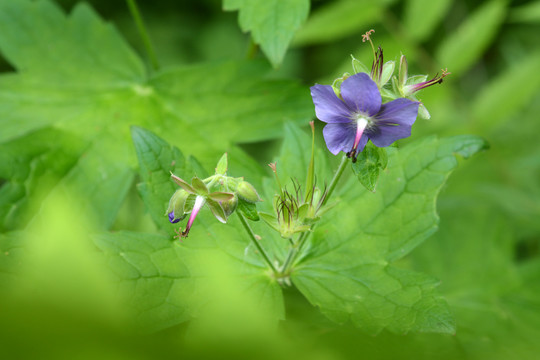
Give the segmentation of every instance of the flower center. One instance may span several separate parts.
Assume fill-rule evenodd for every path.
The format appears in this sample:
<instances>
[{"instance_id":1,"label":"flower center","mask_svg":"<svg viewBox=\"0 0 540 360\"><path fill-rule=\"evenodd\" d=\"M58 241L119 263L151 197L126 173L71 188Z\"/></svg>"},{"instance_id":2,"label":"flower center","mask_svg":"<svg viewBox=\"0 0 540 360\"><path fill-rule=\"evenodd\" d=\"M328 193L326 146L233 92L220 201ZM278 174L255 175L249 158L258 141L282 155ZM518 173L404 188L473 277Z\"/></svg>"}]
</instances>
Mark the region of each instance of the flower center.
<instances>
[{"instance_id":1,"label":"flower center","mask_svg":"<svg viewBox=\"0 0 540 360\"><path fill-rule=\"evenodd\" d=\"M356 122L356 133L355 138L352 149L351 150L347 155L348 157L352 157L354 163L356 159L357 150L359 143L366 128L370 123L369 117L367 117L363 115L358 115L357 119L355 120Z\"/></svg>"},{"instance_id":2,"label":"flower center","mask_svg":"<svg viewBox=\"0 0 540 360\"><path fill-rule=\"evenodd\" d=\"M368 120L367 119L363 117L359 117L356 121L356 125L357 131L356 129L356 134L352 150L356 151L357 148L364 131L368 124Z\"/></svg>"}]
</instances>

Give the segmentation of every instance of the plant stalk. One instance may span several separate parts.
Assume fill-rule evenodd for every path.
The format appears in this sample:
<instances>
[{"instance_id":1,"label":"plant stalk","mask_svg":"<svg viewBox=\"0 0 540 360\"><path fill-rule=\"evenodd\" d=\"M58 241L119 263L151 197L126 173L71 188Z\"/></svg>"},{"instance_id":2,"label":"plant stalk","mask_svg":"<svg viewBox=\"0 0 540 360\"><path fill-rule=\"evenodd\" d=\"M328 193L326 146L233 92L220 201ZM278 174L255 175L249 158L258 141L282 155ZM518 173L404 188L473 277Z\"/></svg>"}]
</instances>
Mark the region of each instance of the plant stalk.
<instances>
[{"instance_id":1,"label":"plant stalk","mask_svg":"<svg viewBox=\"0 0 540 360\"><path fill-rule=\"evenodd\" d=\"M343 155L341 162L332 179L328 188L328 190L321 204L321 207L325 205L332 194L346 167L348 162L347 160L350 159L345 155Z\"/></svg>"},{"instance_id":2,"label":"plant stalk","mask_svg":"<svg viewBox=\"0 0 540 360\"><path fill-rule=\"evenodd\" d=\"M298 239L295 245L290 249L286 259L281 269L281 275L286 274L302 248L306 241L309 236L313 230L316 224L313 224L309 231L303 232ZM332 179L327 192L321 204L321 207L325 205L332 194L344 171L348 163L348 159L346 155L344 155Z\"/></svg>"},{"instance_id":3,"label":"plant stalk","mask_svg":"<svg viewBox=\"0 0 540 360\"><path fill-rule=\"evenodd\" d=\"M160 66L155 53L147 31L145 26L141 15L135 0L126 0L128 7L133 18L136 24L138 31L151 63L154 70L159 70Z\"/></svg>"},{"instance_id":4,"label":"plant stalk","mask_svg":"<svg viewBox=\"0 0 540 360\"><path fill-rule=\"evenodd\" d=\"M256 237L244 216L239 212L237 210L236 213L238 216L242 224L249 235L252 241L255 245L264 259L272 270L275 276L278 277L279 273L273 264L270 260L267 254L260 244L256 238Z\"/></svg>"}]
</instances>

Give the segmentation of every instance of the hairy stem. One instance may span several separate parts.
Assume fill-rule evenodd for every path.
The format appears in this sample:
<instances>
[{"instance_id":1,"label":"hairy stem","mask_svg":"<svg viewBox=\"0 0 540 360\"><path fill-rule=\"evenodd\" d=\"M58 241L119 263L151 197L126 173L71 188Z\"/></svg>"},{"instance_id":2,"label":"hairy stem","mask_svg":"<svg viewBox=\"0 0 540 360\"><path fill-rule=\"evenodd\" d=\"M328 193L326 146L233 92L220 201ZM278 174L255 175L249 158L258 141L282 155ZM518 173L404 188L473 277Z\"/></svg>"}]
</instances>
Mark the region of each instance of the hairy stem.
<instances>
[{"instance_id":1,"label":"hairy stem","mask_svg":"<svg viewBox=\"0 0 540 360\"><path fill-rule=\"evenodd\" d=\"M126 0L131 14L136 24L139 34L140 35L150 61L154 70L158 70L160 67L152 45L147 31L135 0Z\"/></svg>"},{"instance_id":2,"label":"hairy stem","mask_svg":"<svg viewBox=\"0 0 540 360\"><path fill-rule=\"evenodd\" d=\"M279 273L273 264L270 260L267 254L260 244L244 216L239 212L237 210L236 213L238 216L242 224L249 235L252 241L255 245L264 259L272 270L274 274L274 275L278 276Z\"/></svg>"}]
</instances>

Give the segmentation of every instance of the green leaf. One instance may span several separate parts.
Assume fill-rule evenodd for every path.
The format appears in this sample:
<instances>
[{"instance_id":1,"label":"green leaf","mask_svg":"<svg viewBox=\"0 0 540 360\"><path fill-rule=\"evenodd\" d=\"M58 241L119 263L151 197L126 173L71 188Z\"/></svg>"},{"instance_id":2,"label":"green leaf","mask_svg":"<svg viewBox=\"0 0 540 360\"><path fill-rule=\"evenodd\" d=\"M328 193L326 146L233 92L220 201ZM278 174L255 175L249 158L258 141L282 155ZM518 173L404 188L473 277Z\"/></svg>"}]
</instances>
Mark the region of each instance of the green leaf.
<instances>
[{"instance_id":1,"label":"green leaf","mask_svg":"<svg viewBox=\"0 0 540 360\"><path fill-rule=\"evenodd\" d=\"M428 276L396 268L391 263L407 254L436 230L438 218L434 208L437 195L450 173L457 166L456 153L467 157L485 147L485 143L481 138L470 136L457 136L439 140L433 137L412 143L402 149L388 148L389 157L387 169L379 181L377 193L372 193L357 185L355 179L351 179L340 190L342 197L333 211L325 216L311 241L311 246L306 249L293 268L292 281L307 298L331 319L341 323L351 319L352 323L371 334L385 329L398 333L406 333L410 331L454 333L454 321L447 304L436 291L437 281Z\"/></svg>"},{"instance_id":2,"label":"green leaf","mask_svg":"<svg viewBox=\"0 0 540 360\"><path fill-rule=\"evenodd\" d=\"M274 0L224 0L223 5L224 10L228 11L239 10L239 22L241 29L245 32L250 31L254 42L260 45L263 51L274 67L278 67L282 62L286 52L287 48L295 33L306 19L309 11L309 0L290 0L286 1Z\"/></svg>"},{"instance_id":3,"label":"green leaf","mask_svg":"<svg viewBox=\"0 0 540 360\"><path fill-rule=\"evenodd\" d=\"M304 184L310 163L311 137L308 132L297 126L291 123L286 123L284 127L284 138L279 157L276 161L277 163L277 171L283 185L285 185L292 179L297 180L300 184ZM314 170L318 183L314 184L320 188L325 176L326 177L330 172L327 162L326 149L315 148L315 166Z\"/></svg>"},{"instance_id":4,"label":"green leaf","mask_svg":"<svg viewBox=\"0 0 540 360\"><path fill-rule=\"evenodd\" d=\"M177 244L172 242L169 238L159 235L124 232L98 235L94 237L94 242L103 253L107 260L107 264L118 282L118 288L119 296L126 299L128 308L137 315L135 322L145 331L154 331L175 325L190 318L189 305L194 289L194 283L190 273L183 261L183 249Z\"/></svg>"},{"instance_id":5,"label":"green leaf","mask_svg":"<svg viewBox=\"0 0 540 360\"><path fill-rule=\"evenodd\" d=\"M7 179L0 189L0 232L24 227L30 217L29 204L31 199L35 204L41 202L45 194L57 185L61 178L65 176L76 163L78 157L83 151L85 144L79 140L60 130L46 128L0 145L0 179Z\"/></svg>"},{"instance_id":6,"label":"green leaf","mask_svg":"<svg viewBox=\"0 0 540 360\"><path fill-rule=\"evenodd\" d=\"M440 0L436 1L426 0L407 0L405 8L405 17L404 22L407 30L407 34L417 41L421 41L424 40L431 35L438 24L444 17L452 2L449 0Z\"/></svg>"},{"instance_id":7,"label":"green leaf","mask_svg":"<svg viewBox=\"0 0 540 360\"><path fill-rule=\"evenodd\" d=\"M439 207L441 214L441 228L434 238L414 252L409 260L413 267L435 274L442 282L441 288L455 312L458 325L457 338L459 345L455 346L454 352L473 359L490 358L501 359L516 356L533 359L538 352L537 338L540 334L539 330L540 320L537 309L540 304L540 294L538 287L538 277L540 273L540 263L536 257L520 262L516 257L515 236L509 224L507 216L489 204L478 202L475 198L450 197L441 202Z\"/></svg>"},{"instance_id":8,"label":"green leaf","mask_svg":"<svg viewBox=\"0 0 540 360\"><path fill-rule=\"evenodd\" d=\"M267 139L279 136L284 120L298 121L312 117L313 109L306 88L290 81L265 79L269 67L256 63L236 62L180 68L150 77L145 71L143 63L111 25L103 22L91 8L84 4L76 6L70 15L66 15L51 1L16 1L0 0L0 51L17 72L0 75L0 144L46 127L59 128L81 141L86 146L85 151L70 171L51 192L73 187L88 199L82 205L95 213L104 228L111 226L133 180L134 157L130 143L129 125L150 126L160 135L179 144L190 153L195 153L205 166L211 163L235 142ZM76 158L80 153L76 151L67 155ZM49 143L42 139L42 147ZM219 128L227 131L215 131Z\"/></svg>"},{"instance_id":9,"label":"green leaf","mask_svg":"<svg viewBox=\"0 0 540 360\"><path fill-rule=\"evenodd\" d=\"M197 149L211 145L222 148L228 147L231 143L252 142L276 138L282 135L283 124L288 121L296 123L307 122L314 116L313 104L307 87L290 80L272 80L264 78L270 69L262 62L255 61L251 62L230 62L189 66L181 67L165 71L151 79L150 84L160 95L160 101L182 119L182 123L174 125L180 128L185 124L193 125L197 133L203 134L209 140L200 144L195 144L195 139L189 139L186 143L198 145ZM171 136L165 137L173 141ZM190 129L184 129L189 133ZM211 164L215 164L215 158Z\"/></svg>"},{"instance_id":10,"label":"green leaf","mask_svg":"<svg viewBox=\"0 0 540 360\"><path fill-rule=\"evenodd\" d=\"M265 314L273 321L283 318L283 302L280 288L275 279L271 278L266 266L255 249L251 247L248 236L243 232L243 228L234 217L229 218L226 226L219 223L212 215L209 207L203 207L194 222L188 238L179 245L163 238L160 242L176 249L181 253L181 258L195 282L196 289L190 301L190 312L205 314L201 308L219 306L215 303L224 304L218 294L222 291L235 298L233 303L225 302L226 306L231 306L231 311L235 310L236 304L246 304L246 313L252 314L248 310L261 306L260 313ZM167 200L175 190L166 193L162 182L169 181L166 169L160 170L160 159L165 166L170 166L170 154L175 152L174 148L155 135L143 129L134 129L134 134L145 140L142 145L153 148L142 160L141 169L147 166L144 162L152 163L156 170L150 174L151 181L145 182L146 190L144 201L151 210L163 204L158 214L163 214ZM161 293L145 295L153 305L164 298ZM214 208L223 219L223 211L218 203L213 203ZM172 312L171 317L178 321L177 311L168 310L164 313ZM158 318L160 326L168 326ZM233 288L226 288L227 283L232 283ZM182 310L185 303L176 305ZM137 303L138 294L135 295L133 302ZM134 234L131 238L136 238L140 235ZM159 154L161 158L156 158L155 154ZM160 280L160 276L156 276L156 281ZM165 275L166 280L172 280ZM169 266L166 262L163 266Z\"/></svg>"},{"instance_id":11,"label":"green leaf","mask_svg":"<svg viewBox=\"0 0 540 360\"><path fill-rule=\"evenodd\" d=\"M27 255L28 250L25 245L23 234L14 232L10 233L0 234L0 289L8 290L8 286L17 286L20 269L22 261Z\"/></svg>"},{"instance_id":12,"label":"green leaf","mask_svg":"<svg viewBox=\"0 0 540 360\"><path fill-rule=\"evenodd\" d=\"M473 118L482 125L489 128L495 127L504 119L517 112L525 105L531 101L533 97L537 94L540 87L540 76L533 76L537 71L538 63L540 63L540 53L529 54L521 61L513 65L494 79L484 87L473 102L472 113Z\"/></svg>"},{"instance_id":13,"label":"green leaf","mask_svg":"<svg viewBox=\"0 0 540 360\"><path fill-rule=\"evenodd\" d=\"M136 127L131 127L133 141L139 162L140 174L142 182L138 186L139 191L148 210L152 218L159 228L164 229L170 229L171 227L165 212L170 198L179 187L171 180L170 172L190 176L190 171L181 152L176 147L172 147L162 139L151 132L142 128Z\"/></svg>"},{"instance_id":14,"label":"green leaf","mask_svg":"<svg viewBox=\"0 0 540 360\"><path fill-rule=\"evenodd\" d=\"M536 2L530 2L523 5L512 8L510 13L509 20L516 23L536 23L540 22L540 3Z\"/></svg>"},{"instance_id":15,"label":"green leaf","mask_svg":"<svg viewBox=\"0 0 540 360\"><path fill-rule=\"evenodd\" d=\"M380 170L384 170L387 165L388 159L385 148L379 148L369 143L368 143L362 152L357 156L357 161L352 163L352 168L361 184L365 186L370 191L374 192L378 181Z\"/></svg>"},{"instance_id":16,"label":"green leaf","mask_svg":"<svg viewBox=\"0 0 540 360\"><path fill-rule=\"evenodd\" d=\"M359 1L353 0L342 0L327 3L313 11L305 25L299 30L294 40L294 45L309 45L334 41L355 33L368 31L370 25L378 22L383 17L385 8L396 0L386 0L382 1L378 0Z\"/></svg>"},{"instance_id":17,"label":"green leaf","mask_svg":"<svg viewBox=\"0 0 540 360\"><path fill-rule=\"evenodd\" d=\"M453 73L461 74L471 67L475 62L483 53L497 32L504 19L506 7L506 2L502 0L493 0L484 4L472 14L466 18L453 35L444 40L437 52L437 56L438 62L449 69Z\"/></svg>"},{"instance_id":18,"label":"green leaf","mask_svg":"<svg viewBox=\"0 0 540 360\"><path fill-rule=\"evenodd\" d=\"M183 258L193 276L197 278L197 289L193 296L196 301L194 312L201 317L212 316L211 323L226 321L223 325L232 330L238 324L250 319L258 322L276 325L278 320L283 320L285 316L282 292L281 288L263 260L257 249L250 241L237 217L231 217L226 225L219 223L205 211L201 218L197 218L188 238L182 243ZM267 243L273 239L264 238L258 241L264 248L268 248Z\"/></svg>"},{"instance_id":19,"label":"green leaf","mask_svg":"<svg viewBox=\"0 0 540 360\"><path fill-rule=\"evenodd\" d=\"M240 198L238 198L238 204L237 211L240 211L244 217L245 216L248 219L254 221L259 221L259 216L257 210L256 203L249 202L244 200Z\"/></svg>"},{"instance_id":20,"label":"green leaf","mask_svg":"<svg viewBox=\"0 0 540 360\"><path fill-rule=\"evenodd\" d=\"M87 5L77 5L69 18L54 4L48 1L10 1L2 0L0 4L0 47L4 56L17 71L17 75L2 75L0 82L0 99L3 105L0 109L3 129L0 139L5 140L51 123L65 121L66 114L76 117L81 114L81 109L91 104L97 105L96 96L107 91L119 91L144 80L144 68L142 63L110 25L103 23Z\"/></svg>"},{"instance_id":21,"label":"green leaf","mask_svg":"<svg viewBox=\"0 0 540 360\"><path fill-rule=\"evenodd\" d=\"M454 333L454 320L446 303L435 289L438 282L426 275L398 269L392 266L381 264L351 264L332 267L327 263L319 265L303 266L297 275L292 276L293 282L306 297L333 321L343 324L350 320L353 324L371 334L378 334L383 328L395 333L405 334L410 331L417 332L433 332Z\"/></svg>"}]
</instances>

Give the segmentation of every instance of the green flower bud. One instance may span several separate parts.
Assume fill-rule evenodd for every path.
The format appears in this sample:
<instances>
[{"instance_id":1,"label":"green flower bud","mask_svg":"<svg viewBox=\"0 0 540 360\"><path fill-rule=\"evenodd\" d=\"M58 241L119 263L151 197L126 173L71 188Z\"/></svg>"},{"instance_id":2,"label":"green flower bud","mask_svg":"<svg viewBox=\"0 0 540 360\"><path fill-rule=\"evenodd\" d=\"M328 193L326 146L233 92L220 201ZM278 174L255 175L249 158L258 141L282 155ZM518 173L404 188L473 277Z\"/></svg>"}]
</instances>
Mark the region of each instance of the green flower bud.
<instances>
[{"instance_id":1,"label":"green flower bud","mask_svg":"<svg viewBox=\"0 0 540 360\"><path fill-rule=\"evenodd\" d=\"M404 87L408 78L408 64L405 55L401 55L400 59L399 70L399 87L402 88Z\"/></svg>"},{"instance_id":2,"label":"green flower bud","mask_svg":"<svg viewBox=\"0 0 540 360\"><path fill-rule=\"evenodd\" d=\"M249 183L245 181L240 181L236 189L236 192L239 197L244 200L248 202L253 203L261 201L261 200L255 188Z\"/></svg>"}]
</instances>

